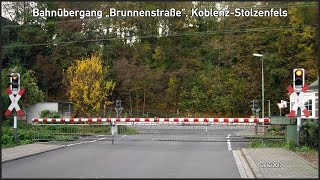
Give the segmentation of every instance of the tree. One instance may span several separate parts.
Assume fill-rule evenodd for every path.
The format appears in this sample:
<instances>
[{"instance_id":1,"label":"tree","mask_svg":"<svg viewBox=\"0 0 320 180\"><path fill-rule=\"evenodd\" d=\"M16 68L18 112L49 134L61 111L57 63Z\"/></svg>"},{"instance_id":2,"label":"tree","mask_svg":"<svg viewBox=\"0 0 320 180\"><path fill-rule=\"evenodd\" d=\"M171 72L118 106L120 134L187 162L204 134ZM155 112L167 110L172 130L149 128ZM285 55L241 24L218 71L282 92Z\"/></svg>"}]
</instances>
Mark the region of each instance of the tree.
<instances>
[{"instance_id":1,"label":"tree","mask_svg":"<svg viewBox=\"0 0 320 180\"><path fill-rule=\"evenodd\" d=\"M95 117L99 116L100 111L103 104L108 105L113 103L106 98L112 94L112 90L115 88L115 83L111 80L106 78L107 68L102 65L102 61L100 57L95 55L93 55L90 57L78 60L67 69L67 77L69 84L69 93L70 101L74 104L75 110L75 114L78 116L82 116Z\"/></svg>"}]
</instances>

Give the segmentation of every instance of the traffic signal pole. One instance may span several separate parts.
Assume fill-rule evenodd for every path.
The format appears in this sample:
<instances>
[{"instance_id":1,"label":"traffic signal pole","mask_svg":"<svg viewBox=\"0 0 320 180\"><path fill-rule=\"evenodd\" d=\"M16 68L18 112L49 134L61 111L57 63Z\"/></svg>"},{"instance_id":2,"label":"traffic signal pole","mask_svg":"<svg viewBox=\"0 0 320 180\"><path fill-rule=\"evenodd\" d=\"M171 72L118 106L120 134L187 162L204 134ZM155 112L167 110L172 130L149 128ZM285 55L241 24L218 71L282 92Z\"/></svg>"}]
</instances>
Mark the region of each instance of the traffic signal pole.
<instances>
[{"instance_id":1,"label":"traffic signal pole","mask_svg":"<svg viewBox=\"0 0 320 180\"><path fill-rule=\"evenodd\" d=\"M14 141L15 145L18 141L17 128L17 114L15 110L14 114L13 119L14 117L13 129Z\"/></svg>"},{"instance_id":2,"label":"traffic signal pole","mask_svg":"<svg viewBox=\"0 0 320 180\"><path fill-rule=\"evenodd\" d=\"M298 68L293 70L293 88L296 92L298 97L302 90L302 93L305 93L307 89L304 89L305 81L305 70L302 68ZM297 111L297 140L296 145L300 146L300 138L301 120L301 106L299 106L296 111ZM303 99L298 100L303 102ZM295 103L300 103L296 101ZM307 114L306 116L308 116Z\"/></svg>"},{"instance_id":3,"label":"traffic signal pole","mask_svg":"<svg viewBox=\"0 0 320 180\"><path fill-rule=\"evenodd\" d=\"M262 118L264 118L264 72L263 61L264 59L262 55L262 67L261 65L262 73ZM263 125L265 124L263 123L262 123Z\"/></svg>"},{"instance_id":4,"label":"traffic signal pole","mask_svg":"<svg viewBox=\"0 0 320 180\"><path fill-rule=\"evenodd\" d=\"M301 121L301 110L299 107L297 110L297 142L296 143L298 147L300 144L300 135Z\"/></svg>"},{"instance_id":5,"label":"traffic signal pole","mask_svg":"<svg viewBox=\"0 0 320 180\"><path fill-rule=\"evenodd\" d=\"M18 104L18 102L25 90L22 87L20 90L20 74L18 73L10 73L12 74L8 75L10 79L9 87L6 90L8 94L11 101L11 104L4 114L8 117L13 110L13 130L14 142L15 144L18 143L17 124L17 115L21 116L23 115L23 111L20 108Z\"/></svg>"}]
</instances>

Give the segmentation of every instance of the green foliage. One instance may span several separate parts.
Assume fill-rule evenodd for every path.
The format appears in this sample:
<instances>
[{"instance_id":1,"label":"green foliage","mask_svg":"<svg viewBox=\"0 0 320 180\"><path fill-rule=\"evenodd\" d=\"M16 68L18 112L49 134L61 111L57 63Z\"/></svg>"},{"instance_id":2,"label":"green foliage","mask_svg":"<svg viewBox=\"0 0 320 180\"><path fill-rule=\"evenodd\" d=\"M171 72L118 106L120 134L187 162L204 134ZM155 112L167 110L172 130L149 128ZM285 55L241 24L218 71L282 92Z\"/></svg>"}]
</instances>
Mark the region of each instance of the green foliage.
<instances>
[{"instance_id":1,"label":"green foliage","mask_svg":"<svg viewBox=\"0 0 320 180\"><path fill-rule=\"evenodd\" d=\"M2 136L2 144L12 144L14 140L13 137L14 136L10 136L6 134L5 134L3 135Z\"/></svg>"},{"instance_id":2,"label":"green foliage","mask_svg":"<svg viewBox=\"0 0 320 180\"><path fill-rule=\"evenodd\" d=\"M304 122L301 127L301 135L300 133L301 139L301 144L305 145L312 148L318 148L318 134L319 136L318 124L313 122Z\"/></svg>"},{"instance_id":3,"label":"green foliage","mask_svg":"<svg viewBox=\"0 0 320 180\"><path fill-rule=\"evenodd\" d=\"M13 128L11 125L10 121L6 121L2 122L2 147L10 147L18 145L27 144L29 144L33 142L32 139L33 136L32 125L25 123L27 122L18 121L18 129L17 127L18 132L18 136L19 142L16 144L14 143Z\"/></svg>"},{"instance_id":4,"label":"green foliage","mask_svg":"<svg viewBox=\"0 0 320 180\"><path fill-rule=\"evenodd\" d=\"M125 125L118 125L118 133L119 135L123 134L126 135L139 134L139 132L133 128L128 127Z\"/></svg>"},{"instance_id":5,"label":"green foliage","mask_svg":"<svg viewBox=\"0 0 320 180\"><path fill-rule=\"evenodd\" d=\"M249 147L253 148L257 148L272 147L283 147L285 146L285 142L281 141L268 141L258 140L254 140L250 142Z\"/></svg>"},{"instance_id":6,"label":"green foliage","mask_svg":"<svg viewBox=\"0 0 320 180\"><path fill-rule=\"evenodd\" d=\"M286 148L293 151L296 149L296 143L293 139L289 139L286 144L285 147Z\"/></svg>"},{"instance_id":7,"label":"green foliage","mask_svg":"<svg viewBox=\"0 0 320 180\"><path fill-rule=\"evenodd\" d=\"M51 118L60 118L60 114L58 112L54 112L51 114Z\"/></svg>"},{"instance_id":8,"label":"green foliage","mask_svg":"<svg viewBox=\"0 0 320 180\"><path fill-rule=\"evenodd\" d=\"M26 96L26 105L31 105L39 102L43 102L44 100L44 94L39 88L37 85L37 80L34 71L30 70L28 70L23 74L21 76L21 86L25 88L26 92L25 92L24 96Z\"/></svg>"},{"instance_id":9,"label":"green foliage","mask_svg":"<svg viewBox=\"0 0 320 180\"><path fill-rule=\"evenodd\" d=\"M60 118L60 114L56 111L52 110L44 110L40 112L40 118Z\"/></svg>"},{"instance_id":10,"label":"green foliage","mask_svg":"<svg viewBox=\"0 0 320 180\"><path fill-rule=\"evenodd\" d=\"M17 144L14 143L13 129L9 122L4 121L2 125L2 147L6 148L7 147L11 147L24 144L28 144L33 143L35 139L39 141L49 141L54 140L65 141L78 140L81 136L94 135L111 135L111 130L110 125L95 124L83 125L49 125L51 124L45 125L32 125L22 121L18 121L18 138L19 140ZM124 127L121 129L125 129L126 134L135 134L138 132L132 128Z\"/></svg>"},{"instance_id":11,"label":"green foliage","mask_svg":"<svg viewBox=\"0 0 320 180\"><path fill-rule=\"evenodd\" d=\"M51 115L51 111L49 110L44 110L40 112L40 118L47 118Z\"/></svg>"},{"instance_id":12,"label":"green foliage","mask_svg":"<svg viewBox=\"0 0 320 180\"><path fill-rule=\"evenodd\" d=\"M302 146L298 147L295 149L295 150L299 152L317 152L319 151L315 148L310 147L305 145Z\"/></svg>"}]
</instances>

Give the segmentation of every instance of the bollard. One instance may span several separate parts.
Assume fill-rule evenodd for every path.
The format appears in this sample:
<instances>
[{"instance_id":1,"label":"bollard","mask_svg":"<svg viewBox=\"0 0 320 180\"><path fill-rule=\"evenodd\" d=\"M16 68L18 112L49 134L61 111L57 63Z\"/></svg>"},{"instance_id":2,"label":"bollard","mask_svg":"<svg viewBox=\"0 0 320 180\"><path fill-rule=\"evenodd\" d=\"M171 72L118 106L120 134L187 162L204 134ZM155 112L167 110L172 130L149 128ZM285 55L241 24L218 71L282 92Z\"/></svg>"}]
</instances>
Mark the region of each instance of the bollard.
<instances>
[{"instance_id":1,"label":"bollard","mask_svg":"<svg viewBox=\"0 0 320 180\"><path fill-rule=\"evenodd\" d=\"M112 140L112 144L114 144L114 136L116 132L117 126L115 120L113 120L115 119L111 120L111 126Z\"/></svg>"}]
</instances>

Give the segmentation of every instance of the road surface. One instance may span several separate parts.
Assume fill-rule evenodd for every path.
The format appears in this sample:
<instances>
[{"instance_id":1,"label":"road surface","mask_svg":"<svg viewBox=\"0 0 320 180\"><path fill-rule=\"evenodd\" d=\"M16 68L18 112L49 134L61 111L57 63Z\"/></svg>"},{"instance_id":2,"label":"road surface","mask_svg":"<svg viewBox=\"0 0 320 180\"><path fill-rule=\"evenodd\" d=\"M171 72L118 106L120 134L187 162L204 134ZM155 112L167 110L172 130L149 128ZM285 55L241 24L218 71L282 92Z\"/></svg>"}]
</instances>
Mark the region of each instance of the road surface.
<instances>
[{"instance_id":1,"label":"road surface","mask_svg":"<svg viewBox=\"0 0 320 180\"><path fill-rule=\"evenodd\" d=\"M114 144L106 140L111 136L101 136L95 140L84 140L77 142L68 142L69 146L52 151L8 162L2 164L2 177L5 178L240 178L238 170L231 150L239 148L246 147L246 142L236 142L232 141L234 134L232 129L212 129L208 131L211 136L206 136L201 129L200 131L186 130L187 126L184 131L177 129L173 131L169 128L161 129L160 133L151 133L135 135L117 135ZM205 142L200 139L205 137L220 138L222 141L215 141ZM148 127L146 131L153 132L152 128ZM174 141L157 141L162 139L165 140L171 139ZM184 141L190 139L192 141Z\"/></svg>"},{"instance_id":2,"label":"road surface","mask_svg":"<svg viewBox=\"0 0 320 180\"><path fill-rule=\"evenodd\" d=\"M112 145L110 141L96 141L86 143L78 144L36 155L20 159L2 164L2 177L5 178L240 178L234 158L226 142L183 142L151 141L120 141ZM245 146L244 142L235 142L230 144L233 149Z\"/></svg>"}]
</instances>

